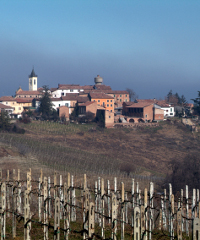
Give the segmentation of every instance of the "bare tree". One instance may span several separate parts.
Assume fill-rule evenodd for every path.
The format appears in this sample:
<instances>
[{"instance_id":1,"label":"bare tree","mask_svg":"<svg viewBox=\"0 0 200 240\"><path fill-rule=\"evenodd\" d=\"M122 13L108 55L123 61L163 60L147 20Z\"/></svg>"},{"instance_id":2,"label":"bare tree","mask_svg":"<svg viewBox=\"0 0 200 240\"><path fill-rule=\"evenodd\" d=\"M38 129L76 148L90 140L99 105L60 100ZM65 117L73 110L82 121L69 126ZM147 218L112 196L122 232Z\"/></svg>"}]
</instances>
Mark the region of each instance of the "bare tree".
<instances>
[{"instance_id":1,"label":"bare tree","mask_svg":"<svg viewBox=\"0 0 200 240\"><path fill-rule=\"evenodd\" d=\"M134 101L138 98L138 94L137 96L136 94L133 90L133 89L130 88L126 88L126 90L129 94L129 99L130 101Z\"/></svg>"}]
</instances>

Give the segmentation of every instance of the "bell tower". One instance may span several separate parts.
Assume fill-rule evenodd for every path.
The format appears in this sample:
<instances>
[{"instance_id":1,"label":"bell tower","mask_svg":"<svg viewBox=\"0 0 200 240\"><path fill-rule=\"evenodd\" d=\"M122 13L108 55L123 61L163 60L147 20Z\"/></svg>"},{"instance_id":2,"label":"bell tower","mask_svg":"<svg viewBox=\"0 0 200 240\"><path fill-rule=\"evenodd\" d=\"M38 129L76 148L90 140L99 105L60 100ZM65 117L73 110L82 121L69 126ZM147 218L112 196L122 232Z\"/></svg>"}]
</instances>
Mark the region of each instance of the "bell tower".
<instances>
[{"instance_id":1,"label":"bell tower","mask_svg":"<svg viewBox=\"0 0 200 240\"><path fill-rule=\"evenodd\" d=\"M33 67L31 74L29 76L29 91L37 91L37 76L34 71L34 69Z\"/></svg>"}]
</instances>

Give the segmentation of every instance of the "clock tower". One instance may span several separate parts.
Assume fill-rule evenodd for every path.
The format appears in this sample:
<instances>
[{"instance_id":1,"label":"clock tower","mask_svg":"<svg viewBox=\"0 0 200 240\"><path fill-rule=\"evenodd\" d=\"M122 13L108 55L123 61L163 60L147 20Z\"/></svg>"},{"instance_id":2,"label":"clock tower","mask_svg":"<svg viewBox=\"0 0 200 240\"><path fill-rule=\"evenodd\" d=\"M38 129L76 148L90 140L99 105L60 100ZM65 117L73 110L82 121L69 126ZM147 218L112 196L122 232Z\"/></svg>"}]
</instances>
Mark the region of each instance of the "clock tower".
<instances>
[{"instance_id":1,"label":"clock tower","mask_svg":"<svg viewBox=\"0 0 200 240\"><path fill-rule=\"evenodd\" d=\"M34 69L33 67L31 74L29 76L29 91L37 91L37 76L34 71Z\"/></svg>"}]
</instances>

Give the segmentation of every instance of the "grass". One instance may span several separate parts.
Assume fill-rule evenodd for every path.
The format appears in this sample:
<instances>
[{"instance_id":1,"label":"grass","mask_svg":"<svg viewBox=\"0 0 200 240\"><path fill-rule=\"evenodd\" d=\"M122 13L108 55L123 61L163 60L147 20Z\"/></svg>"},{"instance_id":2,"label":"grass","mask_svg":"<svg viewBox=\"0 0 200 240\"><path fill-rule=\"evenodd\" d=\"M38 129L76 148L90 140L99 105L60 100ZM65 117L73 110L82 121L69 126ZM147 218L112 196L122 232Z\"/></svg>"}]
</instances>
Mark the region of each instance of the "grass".
<instances>
[{"instance_id":1,"label":"grass","mask_svg":"<svg viewBox=\"0 0 200 240\"><path fill-rule=\"evenodd\" d=\"M147 180L149 176L165 176L169 171L169 163L175 159L183 159L189 152L190 154L200 151L199 137L199 133L192 134L187 128L177 121L173 123L166 121L160 122L152 127L140 124L137 128L127 128L105 129L99 128L95 123L87 124L70 124L66 125L58 123L42 121L33 121L29 124L19 123L20 127L25 129L26 133L22 135L18 134L5 133L1 133L0 137L0 141L12 147L16 147L22 156L33 157L38 160L38 163L55 170L71 172L73 174L77 175L84 172L91 175L108 176L132 177L140 179L147 173ZM133 169L129 174L125 169ZM122 168L125 164L128 168Z\"/></svg>"}]
</instances>

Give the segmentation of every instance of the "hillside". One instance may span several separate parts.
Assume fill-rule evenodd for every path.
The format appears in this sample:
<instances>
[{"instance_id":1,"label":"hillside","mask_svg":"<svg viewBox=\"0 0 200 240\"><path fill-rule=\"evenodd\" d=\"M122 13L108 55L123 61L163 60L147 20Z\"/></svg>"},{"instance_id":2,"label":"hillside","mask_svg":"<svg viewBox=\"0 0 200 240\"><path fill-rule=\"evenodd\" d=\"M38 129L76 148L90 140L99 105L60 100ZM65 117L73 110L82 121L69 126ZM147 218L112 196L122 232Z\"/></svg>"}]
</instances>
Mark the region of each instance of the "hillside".
<instances>
[{"instance_id":1,"label":"hillside","mask_svg":"<svg viewBox=\"0 0 200 240\"><path fill-rule=\"evenodd\" d=\"M131 177L144 175L145 176L156 176L163 177L170 172L170 162L174 160L182 161L183 158L189 154L196 154L200 151L199 138L199 134L190 132L187 128L177 121L173 122L161 122L157 127L149 127L141 124L138 128L126 128L104 129L99 128L95 125L75 125L77 124L63 125L58 123L40 122L33 122L29 124L20 124L26 131L25 135L19 134L1 133L0 141L11 146L16 148L22 156L26 156L26 159L30 158L37 159L38 164L43 164L53 169L70 171L76 173L83 171L91 174L120 175L118 174L127 175ZM4 154L4 150L1 150L0 157Z\"/></svg>"}]
</instances>

